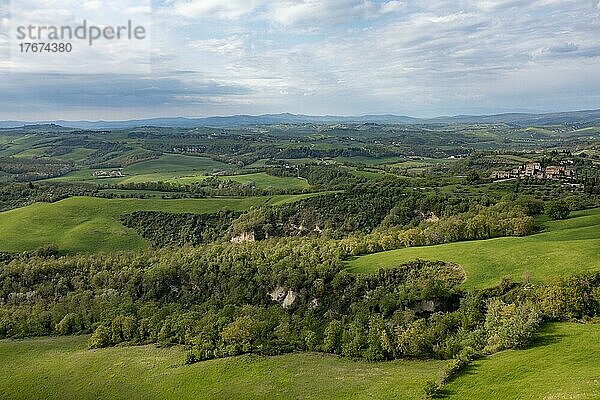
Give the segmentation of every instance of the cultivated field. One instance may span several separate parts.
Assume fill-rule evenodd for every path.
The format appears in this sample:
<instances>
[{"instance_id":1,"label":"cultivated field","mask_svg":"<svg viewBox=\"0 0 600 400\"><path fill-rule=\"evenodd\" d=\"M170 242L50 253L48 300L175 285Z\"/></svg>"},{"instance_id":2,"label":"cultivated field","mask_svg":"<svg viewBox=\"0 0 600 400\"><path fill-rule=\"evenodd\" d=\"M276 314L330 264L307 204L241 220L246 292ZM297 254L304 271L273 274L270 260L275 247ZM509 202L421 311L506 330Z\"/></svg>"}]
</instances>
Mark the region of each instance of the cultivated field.
<instances>
[{"instance_id":1,"label":"cultivated field","mask_svg":"<svg viewBox=\"0 0 600 400\"><path fill-rule=\"evenodd\" d=\"M50 179L47 181L64 182L110 183L136 183L166 181L176 180L182 178L188 178L197 177L196 180L202 180L208 175L215 171L220 171L235 168L226 164L204 157L165 154L156 159L135 163L123 169L124 177L110 178L98 178L93 176L94 169L82 169L57 178Z\"/></svg>"}]
</instances>

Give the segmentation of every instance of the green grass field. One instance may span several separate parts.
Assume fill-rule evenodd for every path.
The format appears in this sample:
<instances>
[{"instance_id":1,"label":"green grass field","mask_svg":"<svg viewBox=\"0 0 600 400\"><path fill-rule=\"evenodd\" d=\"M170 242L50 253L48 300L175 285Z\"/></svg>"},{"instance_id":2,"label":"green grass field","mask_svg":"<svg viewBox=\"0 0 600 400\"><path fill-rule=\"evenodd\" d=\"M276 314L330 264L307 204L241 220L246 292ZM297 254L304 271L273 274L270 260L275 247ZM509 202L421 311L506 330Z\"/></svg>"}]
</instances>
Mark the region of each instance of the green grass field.
<instances>
[{"instance_id":1,"label":"green grass field","mask_svg":"<svg viewBox=\"0 0 600 400\"><path fill-rule=\"evenodd\" d=\"M261 189L279 189L283 190L290 189L303 189L311 187L306 180L290 177L277 177L269 175L265 173L250 173L252 174L229 175L223 176L219 176L219 179L224 180L229 180L244 184L251 184L255 187ZM178 184L191 184L199 182L207 178L207 176L197 175L193 175L189 176L185 176L169 179L166 182ZM134 177L135 179L139 179L138 177Z\"/></svg>"},{"instance_id":2,"label":"green grass field","mask_svg":"<svg viewBox=\"0 0 600 400\"><path fill-rule=\"evenodd\" d=\"M244 356L203 362L188 366L181 365L185 353L182 348L159 349L153 346L133 347L119 347L92 351L86 350L87 336L31 339L21 341L0 341L0 398L7 399L151 399L420 399L425 381L436 377L442 361L400 361L376 363L358 362L333 356L309 353L293 354L271 357Z\"/></svg>"},{"instance_id":3,"label":"green grass field","mask_svg":"<svg viewBox=\"0 0 600 400\"><path fill-rule=\"evenodd\" d=\"M268 189L266 188L279 189L303 189L311 187L306 180L292 177L277 177L269 175L265 173L253 173L255 174L236 175L224 177L224 179L229 179L244 184L253 183L257 188L261 188Z\"/></svg>"},{"instance_id":4,"label":"green grass field","mask_svg":"<svg viewBox=\"0 0 600 400\"><path fill-rule=\"evenodd\" d=\"M229 165L204 157L200 157L168 154L169 155L163 155L157 159L137 163L125 168L125 173L129 175L152 174L198 172L209 173L215 170L221 170L231 168Z\"/></svg>"},{"instance_id":5,"label":"green grass field","mask_svg":"<svg viewBox=\"0 0 600 400\"><path fill-rule=\"evenodd\" d=\"M380 268L395 267L407 261L417 259L451 261L459 264L467 271L467 279L464 285L468 288L479 288L491 286L498 283L503 276L510 276L516 280L521 280L525 272L531 272L533 280L539 280L551 276L569 275L581 272L600 270L600 208L574 213L572 217L563 221L544 222L545 232L527 237L510 237L479 241L460 242L434 246L407 248L358 257L348 262L348 268L354 272L373 272Z\"/></svg>"},{"instance_id":6,"label":"green grass field","mask_svg":"<svg viewBox=\"0 0 600 400\"><path fill-rule=\"evenodd\" d=\"M112 184L121 183L136 183L166 181L174 181L182 178L201 180L214 171L229 170L236 168L205 157L201 157L167 154L155 159L136 163L126 167L123 169L124 177L114 178L98 178L93 176L94 169L83 169L75 171L60 177L49 179L49 181L110 183Z\"/></svg>"},{"instance_id":7,"label":"green grass field","mask_svg":"<svg viewBox=\"0 0 600 400\"><path fill-rule=\"evenodd\" d=\"M97 252L141 249L148 247L148 243L132 230L121 225L119 216L136 211L159 211L181 213L211 213L222 209L235 210L244 210L264 203L273 204L281 204L303 197L282 195L270 197L189 199L164 200L160 199L106 199L87 197L74 197L54 203L37 203L29 206L0 213L0 231L2 235L0 242L0 251L17 252L31 250L47 245L55 245L63 252Z\"/></svg>"},{"instance_id":8,"label":"green grass field","mask_svg":"<svg viewBox=\"0 0 600 400\"><path fill-rule=\"evenodd\" d=\"M92 176L95 170L89 169L83 169L75 171L60 177L48 179L50 181L122 184L135 183L156 182L160 181L177 184L191 184L203 181L215 171L233 171L237 168L205 157L177 155L163 155L157 159L136 163L123 169L124 177L112 178L99 178ZM225 180L231 180L244 184L253 183L258 189L303 189L311 187L306 180L289 177L279 177L271 176L265 173L252 173L248 174L222 176L218 178Z\"/></svg>"},{"instance_id":9,"label":"green grass field","mask_svg":"<svg viewBox=\"0 0 600 400\"><path fill-rule=\"evenodd\" d=\"M444 361L427 361L359 362L328 355L312 353L291 354L272 357L244 356L202 362L189 366L182 365L185 352L182 347L158 348L153 346L119 347L91 351L86 349L87 336L39 338L16 341L0 340L0 399L85 399L100 398L123 399L289 399L422 399L424 381L436 379ZM553 323L546 326L530 349L506 351L475 361L445 387L445 398L458 400L507 399L600 399L600 363L592 355L600 353L600 324Z\"/></svg>"},{"instance_id":10,"label":"green grass field","mask_svg":"<svg viewBox=\"0 0 600 400\"><path fill-rule=\"evenodd\" d=\"M600 353L600 324L586 324L562 323L547 325L531 348L523 350L507 351L490 356L475 362L445 388L450 399L470 400L491 399L503 400L522 399L556 400L561 399L600 399L600 363L598 357Z\"/></svg>"}]
</instances>

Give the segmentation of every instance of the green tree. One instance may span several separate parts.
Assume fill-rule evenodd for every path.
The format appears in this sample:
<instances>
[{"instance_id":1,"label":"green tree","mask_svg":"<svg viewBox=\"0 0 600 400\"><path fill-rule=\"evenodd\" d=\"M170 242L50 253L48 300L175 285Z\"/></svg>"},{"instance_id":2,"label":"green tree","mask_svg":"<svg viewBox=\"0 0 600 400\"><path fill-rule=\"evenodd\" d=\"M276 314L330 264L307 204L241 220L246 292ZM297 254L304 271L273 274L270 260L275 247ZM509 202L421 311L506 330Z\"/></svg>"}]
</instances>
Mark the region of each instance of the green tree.
<instances>
[{"instance_id":1,"label":"green tree","mask_svg":"<svg viewBox=\"0 0 600 400\"><path fill-rule=\"evenodd\" d=\"M103 325L99 325L94 332L91 337L89 341L89 349L101 348L108 347L111 343L111 333L109 329Z\"/></svg>"},{"instance_id":2,"label":"green tree","mask_svg":"<svg viewBox=\"0 0 600 400\"><path fill-rule=\"evenodd\" d=\"M545 214L549 216L551 219L556 220L566 219L570 214L570 210L567 204L563 201L551 201L546 204L545 209Z\"/></svg>"},{"instance_id":3,"label":"green tree","mask_svg":"<svg viewBox=\"0 0 600 400\"><path fill-rule=\"evenodd\" d=\"M327 326L325 330L325 336L324 340L323 349L326 352L339 354L341 350L342 330L343 332L342 326L340 322L336 320L332 320Z\"/></svg>"}]
</instances>

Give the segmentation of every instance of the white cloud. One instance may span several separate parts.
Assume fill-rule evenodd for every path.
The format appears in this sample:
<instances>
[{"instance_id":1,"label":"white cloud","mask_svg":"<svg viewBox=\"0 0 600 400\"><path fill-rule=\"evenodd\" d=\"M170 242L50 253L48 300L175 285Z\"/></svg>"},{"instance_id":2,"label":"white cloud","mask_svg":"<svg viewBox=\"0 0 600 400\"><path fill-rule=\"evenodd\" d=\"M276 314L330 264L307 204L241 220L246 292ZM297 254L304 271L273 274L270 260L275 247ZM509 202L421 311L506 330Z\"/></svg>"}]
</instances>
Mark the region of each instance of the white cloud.
<instances>
[{"instance_id":1,"label":"white cloud","mask_svg":"<svg viewBox=\"0 0 600 400\"><path fill-rule=\"evenodd\" d=\"M333 24L347 22L355 18L368 18L400 12L404 9L406 3L396 0L390 0L382 2L371 0L229 0L225 1L219 0L177 0L166 5L167 14L173 14L187 19L212 18L227 20L237 20L253 15L260 19L284 26L290 26L302 24L313 26L326 23Z\"/></svg>"},{"instance_id":2,"label":"white cloud","mask_svg":"<svg viewBox=\"0 0 600 400\"><path fill-rule=\"evenodd\" d=\"M404 9L404 3L400 1L393 1L377 2L369 0L282 0L271 2L266 15L269 20L283 26L306 25L315 25L324 24L329 27L332 24L344 23L357 18L359 19L370 18L386 14L399 12Z\"/></svg>"},{"instance_id":3,"label":"white cloud","mask_svg":"<svg viewBox=\"0 0 600 400\"><path fill-rule=\"evenodd\" d=\"M208 52L214 52L222 54L229 54L233 53L238 57L244 49L244 38L240 36L232 36L227 38L221 39L194 40L189 42L188 46L195 49Z\"/></svg>"},{"instance_id":4,"label":"white cloud","mask_svg":"<svg viewBox=\"0 0 600 400\"><path fill-rule=\"evenodd\" d=\"M221 87L243 88L232 94L217 93L210 97L210 104L217 104L232 112L288 111L314 113L404 112L412 114L466 112L477 107L504 109L532 106L577 108L574 104L597 101L600 85L597 78L587 85L578 74L585 69L587 80L595 72L600 76L600 22L596 0L439 0L434 2L359 0L168 0L153 16L158 34L153 37L153 70L171 78L174 71L188 71L168 82L180 82L182 88L209 80ZM128 65L136 65L144 55L121 44L101 54L118 71L127 72ZM179 93L171 96L183 110L186 101L195 108L199 94ZM47 8L41 0L32 0L37 6L26 7L33 17L42 18ZM120 9L134 11L139 3L125 0ZM98 11L92 14L98 21L106 18ZM54 11L66 8L55 2ZM88 8L94 8L94 0L88 0ZM65 0L68 5L74 6L75 0ZM92 59L86 56L82 60L89 64Z\"/></svg>"},{"instance_id":5,"label":"white cloud","mask_svg":"<svg viewBox=\"0 0 600 400\"><path fill-rule=\"evenodd\" d=\"M9 30L12 41L12 55L9 63L13 71L36 73L52 72L57 73L101 73L113 71L124 73L143 73L151 70L151 10L150 1L122 0L94 0L83 2L72 0L54 1L32 0L28 2L12 1L11 6L11 26ZM144 27L147 40L114 40L98 39L90 47L88 40L69 40L67 36L60 41L64 43L70 42L73 50L68 53L51 53L37 54L20 52L19 45L20 41L16 40L18 26L59 27L68 26L74 29L82 25L85 19L88 28L93 25L100 27L125 25L130 19L134 27L139 26ZM47 36L37 37L37 31L35 39L48 42Z\"/></svg>"},{"instance_id":6,"label":"white cloud","mask_svg":"<svg viewBox=\"0 0 600 400\"><path fill-rule=\"evenodd\" d=\"M176 0L171 6L172 11L177 15L186 18L216 18L230 20L238 19L254 11L261 2L260 0Z\"/></svg>"}]
</instances>

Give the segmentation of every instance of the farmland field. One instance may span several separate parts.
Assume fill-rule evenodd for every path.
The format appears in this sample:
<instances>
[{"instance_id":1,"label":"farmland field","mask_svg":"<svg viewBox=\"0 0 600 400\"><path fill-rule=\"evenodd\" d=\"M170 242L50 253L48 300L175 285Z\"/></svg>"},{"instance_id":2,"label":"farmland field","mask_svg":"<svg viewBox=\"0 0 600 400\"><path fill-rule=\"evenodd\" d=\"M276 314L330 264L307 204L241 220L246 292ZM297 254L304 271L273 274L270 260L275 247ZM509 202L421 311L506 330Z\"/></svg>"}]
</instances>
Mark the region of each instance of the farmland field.
<instances>
[{"instance_id":1,"label":"farmland field","mask_svg":"<svg viewBox=\"0 0 600 400\"><path fill-rule=\"evenodd\" d=\"M569 220L544 222L545 232L525 237L509 237L478 241L452 243L440 245L408 248L384 252L358 257L348 263L349 269L354 272L373 272L380 268L394 267L410 260L419 259L448 261L460 264L467 272L466 288L480 288L497 284L502 277L509 276L516 280L520 280L525 272L531 272L533 280L539 280L551 276L576 274L580 272L600 270L600 209L575 212Z\"/></svg>"},{"instance_id":2,"label":"farmland field","mask_svg":"<svg viewBox=\"0 0 600 400\"><path fill-rule=\"evenodd\" d=\"M209 174L216 170L232 169L233 167L205 157L199 157L179 155L172 155L168 154L162 156L157 159L136 163L126 167L123 170L124 177L99 179L92 175L95 170L85 168L77 171L72 172L61 177L49 179L49 181L60 182L84 182L107 183L134 183L168 181L172 181L181 178L199 177L200 180Z\"/></svg>"},{"instance_id":3,"label":"farmland field","mask_svg":"<svg viewBox=\"0 0 600 400\"><path fill-rule=\"evenodd\" d=\"M236 175L225 177L225 179L229 179L243 184L254 183L255 186L259 188L288 189L301 189L308 188L310 186L306 180L292 177L277 177L271 176L265 173L257 173L253 174Z\"/></svg>"},{"instance_id":4,"label":"farmland field","mask_svg":"<svg viewBox=\"0 0 600 400\"><path fill-rule=\"evenodd\" d=\"M398 361L374 363L354 361L333 356L313 353L293 354L271 357L243 356L198 363L190 366L183 366L185 351L182 347L158 348L153 346L131 347L118 347L92 351L86 350L87 336L29 339L21 341L0 341L0 398L13 399L92 399L99 398L124 399L190 399L209 398L232 399L285 398L326 399L420 399L425 381L436 377L442 361Z\"/></svg>"}]
</instances>

